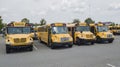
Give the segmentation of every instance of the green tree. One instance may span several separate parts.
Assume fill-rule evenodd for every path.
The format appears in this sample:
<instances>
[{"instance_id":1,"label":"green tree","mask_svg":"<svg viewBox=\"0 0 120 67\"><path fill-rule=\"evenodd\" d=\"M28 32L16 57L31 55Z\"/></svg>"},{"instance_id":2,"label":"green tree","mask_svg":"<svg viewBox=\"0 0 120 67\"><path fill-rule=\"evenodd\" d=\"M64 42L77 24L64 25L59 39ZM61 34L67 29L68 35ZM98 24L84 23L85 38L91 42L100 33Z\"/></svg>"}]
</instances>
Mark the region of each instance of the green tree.
<instances>
[{"instance_id":1,"label":"green tree","mask_svg":"<svg viewBox=\"0 0 120 67\"><path fill-rule=\"evenodd\" d=\"M25 18L24 18L20 21L22 22L29 23L29 19Z\"/></svg>"},{"instance_id":2,"label":"green tree","mask_svg":"<svg viewBox=\"0 0 120 67\"><path fill-rule=\"evenodd\" d=\"M74 18L73 23L80 23L80 20L79 19L75 19Z\"/></svg>"},{"instance_id":3,"label":"green tree","mask_svg":"<svg viewBox=\"0 0 120 67\"><path fill-rule=\"evenodd\" d=\"M0 17L0 31L4 26L2 20L3 22L3 20L1 16Z\"/></svg>"},{"instance_id":4,"label":"green tree","mask_svg":"<svg viewBox=\"0 0 120 67\"><path fill-rule=\"evenodd\" d=\"M95 21L94 21L90 18L88 18L84 21L88 24L93 23L95 23Z\"/></svg>"},{"instance_id":5,"label":"green tree","mask_svg":"<svg viewBox=\"0 0 120 67\"><path fill-rule=\"evenodd\" d=\"M111 26L115 26L115 23L113 22L109 25Z\"/></svg>"},{"instance_id":6,"label":"green tree","mask_svg":"<svg viewBox=\"0 0 120 67\"><path fill-rule=\"evenodd\" d=\"M16 21L11 21L11 23L14 23Z\"/></svg>"},{"instance_id":7,"label":"green tree","mask_svg":"<svg viewBox=\"0 0 120 67\"><path fill-rule=\"evenodd\" d=\"M46 21L43 17L40 21L40 25L45 25L46 23Z\"/></svg>"}]
</instances>

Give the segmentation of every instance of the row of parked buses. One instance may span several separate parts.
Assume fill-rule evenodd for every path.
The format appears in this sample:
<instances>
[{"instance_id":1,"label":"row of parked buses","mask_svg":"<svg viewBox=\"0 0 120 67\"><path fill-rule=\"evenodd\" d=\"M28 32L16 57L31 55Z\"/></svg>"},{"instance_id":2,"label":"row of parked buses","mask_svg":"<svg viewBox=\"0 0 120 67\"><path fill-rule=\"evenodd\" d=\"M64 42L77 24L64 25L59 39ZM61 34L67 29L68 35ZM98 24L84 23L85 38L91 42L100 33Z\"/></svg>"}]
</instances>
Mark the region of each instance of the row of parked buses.
<instances>
[{"instance_id":1,"label":"row of parked buses","mask_svg":"<svg viewBox=\"0 0 120 67\"><path fill-rule=\"evenodd\" d=\"M117 34L120 35L120 23L119 25L109 26L110 31L115 35Z\"/></svg>"},{"instance_id":2,"label":"row of parked buses","mask_svg":"<svg viewBox=\"0 0 120 67\"><path fill-rule=\"evenodd\" d=\"M56 46L66 46L70 48L74 45L72 44L80 45L85 44L89 43L87 44L92 44L92 46L95 42L99 42L108 41L110 43L112 43L114 39L114 35L108 30L108 26L104 25L100 23L96 24L88 24L84 23L72 24L58 23L54 23L50 24L32 28L28 23L20 22L12 22L14 23L9 23L5 29L6 47L6 53L10 53L14 50L21 50L19 49L23 50L23 49L31 51L33 50L33 38L38 38L39 41L42 42L46 43L48 47L49 46L52 49L56 48Z\"/></svg>"}]
</instances>

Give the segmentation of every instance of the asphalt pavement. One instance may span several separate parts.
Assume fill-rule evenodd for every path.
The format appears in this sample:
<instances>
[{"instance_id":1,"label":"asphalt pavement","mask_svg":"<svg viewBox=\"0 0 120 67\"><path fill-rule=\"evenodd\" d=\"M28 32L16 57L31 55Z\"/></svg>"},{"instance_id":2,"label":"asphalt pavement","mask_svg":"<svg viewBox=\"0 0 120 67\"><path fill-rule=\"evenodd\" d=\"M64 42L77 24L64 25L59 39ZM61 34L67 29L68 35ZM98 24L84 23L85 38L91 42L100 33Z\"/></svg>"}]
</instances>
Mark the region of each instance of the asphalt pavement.
<instances>
[{"instance_id":1,"label":"asphalt pavement","mask_svg":"<svg viewBox=\"0 0 120 67\"><path fill-rule=\"evenodd\" d=\"M6 54L5 47L5 39L0 36L0 67L120 67L120 36L115 36L115 39L113 43L96 43L93 45L85 45L79 46L75 45L71 48L61 48L55 49L53 50L46 46L46 45L39 43L39 41L35 40L34 43L34 48L32 52L25 51L23 52L17 52L9 54Z\"/></svg>"}]
</instances>

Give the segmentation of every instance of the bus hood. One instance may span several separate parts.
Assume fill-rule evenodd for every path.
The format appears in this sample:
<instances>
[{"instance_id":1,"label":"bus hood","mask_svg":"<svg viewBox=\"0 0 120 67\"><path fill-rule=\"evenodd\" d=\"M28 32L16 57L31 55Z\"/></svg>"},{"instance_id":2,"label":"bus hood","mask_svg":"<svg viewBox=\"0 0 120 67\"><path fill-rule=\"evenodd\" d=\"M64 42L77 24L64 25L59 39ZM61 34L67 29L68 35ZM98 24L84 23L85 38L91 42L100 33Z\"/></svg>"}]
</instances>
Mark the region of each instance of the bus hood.
<instances>
[{"instance_id":1,"label":"bus hood","mask_svg":"<svg viewBox=\"0 0 120 67\"><path fill-rule=\"evenodd\" d=\"M52 38L53 42L72 42L73 41L72 37L68 34L56 34L52 35Z\"/></svg>"},{"instance_id":2,"label":"bus hood","mask_svg":"<svg viewBox=\"0 0 120 67\"><path fill-rule=\"evenodd\" d=\"M72 37L68 34L54 34L53 37L63 38L64 37Z\"/></svg>"},{"instance_id":3,"label":"bus hood","mask_svg":"<svg viewBox=\"0 0 120 67\"><path fill-rule=\"evenodd\" d=\"M81 36L86 35L93 35L94 37L94 34L92 32L88 31L84 31L81 33L82 32L77 32L75 33L79 36L83 35Z\"/></svg>"},{"instance_id":4,"label":"bus hood","mask_svg":"<svg viewBox=\"0 0 120 67\"><path fill-rule=\"evenodd\" d=\"M111 32L99 32L100 35L102 35L113 34Z\"/></svg>"},{"instance_id":5,"label":"bus hood","mask_svg":"<svg viewBox=\"0 0 120 67\"><path fill-rule=\"evenodd\" d=\"M102 38L113 38L115 36L110 32L98 32L100 33L96 34Z\"/></svg>"},{"instance_id":6,"label":"bus hood","mask_svg":"<svg viewBox=\"0 0 120 67\"><path fill-rule=\"evenodd\" d=\"M94 34L89 31L84 31L81 33L87 35L92 34L90 35Z\"/></svg>"}]
</instances>

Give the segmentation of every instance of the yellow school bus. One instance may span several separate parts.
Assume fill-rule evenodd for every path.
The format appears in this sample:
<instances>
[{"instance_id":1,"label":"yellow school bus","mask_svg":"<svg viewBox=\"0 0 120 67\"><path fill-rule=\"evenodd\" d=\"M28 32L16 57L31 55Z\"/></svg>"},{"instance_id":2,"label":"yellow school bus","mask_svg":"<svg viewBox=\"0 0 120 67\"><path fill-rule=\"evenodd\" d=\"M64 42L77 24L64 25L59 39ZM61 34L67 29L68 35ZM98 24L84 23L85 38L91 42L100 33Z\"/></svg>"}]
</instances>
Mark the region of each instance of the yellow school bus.
<instances>
[{"instance_id":1,"label":"yellow school bus","mask_svg":"<svg viewBox=\"0 0 120 67\"><path fill-rule=\"evenodd\" d=\"M107 42L112 43L114 39L114 35L109 31L108 26L101 24L103 23L100 23L96 24L89 24L91 32L95 34L96 38L96 42L102 42L109 41Z\"/></svg>"},{"instance_id":2,"label":"yellow school bus","mask_svg":"<svg viewBox=\"0 0 120 67\"><path fill-rule=\"evenodd\" d=\"M110 32L113 33L113 26L108 26Z\"/></svg>"},{"instance_id":3,"label":"yellow school bus","mask_svg":"<svg viewBox=\"0 0 120 67\"><path fill-rule=\"evenodd\" d=\"M22 22L12 22L14 23L9 23L6 28L5 34L6 38L5 36L6 48L6 53L10 53L14 51L15 49L15 51L18 50L23 50L23 49L31 51L33 50L33 40L30 35L31 31L31 28L29 24Z\"/></svg>"},{"instance_id":4,"label":"yellow school bus","mask_svg":"<svg viewBox=\"0 0 120 67\"><path fill-rule=\"evenodd\" d=\"M120 25L116 25L117 32L115 33L119 35L120 35Z\"/></svg>"},{"instance_id":5,"label":"yellow school bus","mask_svg":"<svg viewBox=\"0 0 120 67\"><path fill-rule=\"evenodd\" d=\"M62 23L53 23L51 24L45 25L38 28L38 38L40 42L44 42L50 47L52 48L50 49L53 49L57 46L65 46L72 47L73 45L72 41L73 41L72 37L70 36L67 29L66 24Z\"/></svg>"},{"instance_id":6,"label":"yellow school bus","mask_svg":"<svg viewBox=\"0 0 120 67\"><path fill-rule=\"evenodd\" d=\"M118 34L119 36L120 32L120 26L118 25L114 25L116 26L109 26L109 30L115 35Z\"/></svg>"},{"instance_id":7,"label":"yellow school bus","mask_svg":"<svg viewBox=\"0 0 120 67\"><path fill-rule=\"evenodd\" d=\"M89 43L93 45L95 41L95 39L96 39L94 34L91 32L90 31L90 27L85 23L80 23L76 24L69 24L67 25L69 32L73 38L73 43L77 45L80 45Z\"/></svg>"},{"instance_id":8,"label":"yellow school bus","mask_svg":"<svg viewBox=\"0 0 120 67\"><path fill-rule=\"evenodd\" d=\"M117 27L115 26L109 26L109 28L110 32L112 32L115 36L117 33Z\"/></svg>"}]
</instances>

